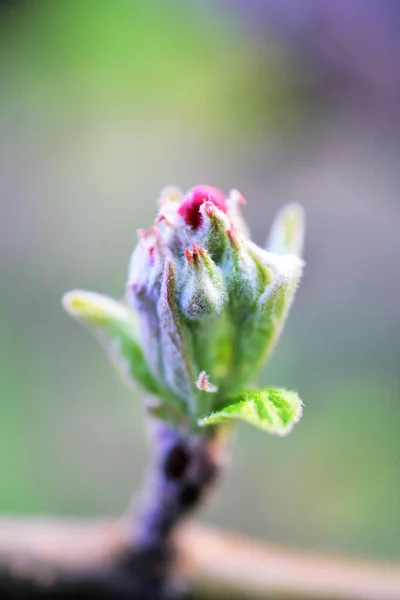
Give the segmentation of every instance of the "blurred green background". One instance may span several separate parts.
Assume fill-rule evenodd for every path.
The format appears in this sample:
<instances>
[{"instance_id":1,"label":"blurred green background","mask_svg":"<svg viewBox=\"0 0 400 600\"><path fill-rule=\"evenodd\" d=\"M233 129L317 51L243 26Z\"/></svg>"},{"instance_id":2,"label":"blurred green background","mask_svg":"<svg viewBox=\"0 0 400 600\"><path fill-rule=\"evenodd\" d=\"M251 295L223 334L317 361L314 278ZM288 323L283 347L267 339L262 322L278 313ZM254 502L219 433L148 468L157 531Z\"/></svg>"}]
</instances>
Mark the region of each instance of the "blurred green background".
<instances>
[{"instance_id":1,"label":"blurred green background","mask_svg":"<svg viewBox=\"0 0 400 600\"><path fill-rule=\"evenodd\" d=\"M77 286L119 296L123 294L129 256L136 241L136 228L148 226L155 214L155 200L164 184L175 184L185 189L199 183L239 189L249 202L244 211L257 242L262 244L275 211L286 201L302 202L308 215L305 276L279 348L261 377L262 383L297 389L306 404L302 422L287 439L274 439L245 426L238 428L229 475L203 517L209 522L269 541L351 554L400 558L400 392L399 369L400 299L400 222L397 115L380 95L353 95L357 86L337 86L328 69L324 78L309 57L271 27L260 26L241 6L215 2L71 0L3 2L0 14L0 116L1 120L0 227L0 512L9 513L118 514L126 509L132 490L138 490L148 454L140 397L122 386L93 340L61 311L61 294Z\"/></svg>"}]
</instances>

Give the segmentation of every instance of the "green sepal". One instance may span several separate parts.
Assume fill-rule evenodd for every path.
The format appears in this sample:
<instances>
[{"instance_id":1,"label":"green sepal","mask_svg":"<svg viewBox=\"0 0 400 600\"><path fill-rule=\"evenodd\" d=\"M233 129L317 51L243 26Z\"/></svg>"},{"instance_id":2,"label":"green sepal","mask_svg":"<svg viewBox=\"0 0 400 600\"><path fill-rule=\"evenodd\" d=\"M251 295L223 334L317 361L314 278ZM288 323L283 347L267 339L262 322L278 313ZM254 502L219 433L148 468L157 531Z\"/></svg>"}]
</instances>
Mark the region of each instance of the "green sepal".
<instances>
[{"instance_id":1,"label":"green sepal","mask_svg":"<svg viewBox=\"0 0 400 600\"><path fill-rule=\"evenodd\" d=\"M111 360L118 370L129 382L136 381L149 393L163 395L159 385L149 369L137 336L137 326L135 313L121 303L106 296L97 293L80 290L73 290L63 296L63 306L69 314L82 323L96 336L105 349Z\"/></svg>"},{"instance_id":2,"label":"green sepal","mask_svg":"<svg viewBox=\"0 0 400 600\"><path fill-rule=\"evenodd\" d=\"M294 202L283 207L278 213L272 225L267 245L267 251L278 254L294 254L301 257L302 255L304 240L305 220L304 211L302 207Z\"/></svg>"},{"instance_id":3,"label":"green sepal","mask_svg":"<svg viewBox=\"0 0 400 600\"><path fill-rule=\"evenodd\" d=\"M282 436L290 432L294 424L299 421L302 413L302 403L297 393L283 389L275 388L263 388L259 389L248 389L227 399L226 404L221 408L199 420L199 426L219 425L234 420L242 420L271 434Z\"/></svg>"},{"instance_id":4,"label":"green sepal","mask_svg":"<svg viewBox=\"0 0 400 600\"><path fill-rule=\"evenodd\" d=\"M147 403L146 408L148 414L153 418L157 420L171 423L178 427L184 426L186 423L186 419L182 412L178 410L173 404L165 402L157 402L155 403Z\"/></svg>"}]
</instances>

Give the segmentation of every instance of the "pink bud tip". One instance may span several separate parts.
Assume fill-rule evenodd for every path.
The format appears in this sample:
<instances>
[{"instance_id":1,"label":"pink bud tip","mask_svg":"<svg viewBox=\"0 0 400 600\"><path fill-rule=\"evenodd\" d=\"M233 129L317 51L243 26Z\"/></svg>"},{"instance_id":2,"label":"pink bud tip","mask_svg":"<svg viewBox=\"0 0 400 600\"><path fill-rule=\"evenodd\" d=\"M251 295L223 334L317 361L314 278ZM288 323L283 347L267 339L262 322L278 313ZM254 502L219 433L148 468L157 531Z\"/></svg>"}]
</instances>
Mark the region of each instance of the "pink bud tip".
<instances>
[{"instance_id":1,"label":"pink bud tip","mask_svg":"<svg viewBox=\"0 0 400 600\"><path fill-rule=\"evenodd\" d=\"M205 204L204 209L207 216L211 217L214 215L215 211L215 206L212 202L208 201L206 201Z\"/></svg>"},{"instance_id":2,"label":"pink bud tip","mask_svg":"<svg viewBox=\"0 0 400 600\"><path fill-rule=\"evenodd\" d=\"M239 245L238 238L233 226L230 229L226 230L226 233L232 246L234 249L238 249Z\"/></svg>"},{"instance_id":3,"label":"pink bud tip","mask_svg":"<svg viewBox=\"0 0 400 600\"><path fill-rule=\"evenodd\" d=\"M200 258L202 256L204 256L205 251L203 247L197 245L196 242L194 242L192 248L192 257L195 263L195 264L199 264Z\"/></svg>"},{"instance_id":4,"label":"pink bud tip","mask_svg":"<svg viewBox=\"0 0 400 600\"><path fill-rule=\"evenodd\" d=\"M188 263L191 263L193 260L193 255L191 251L187 248L185 251L185 257Z\"/></svg>"},{"instance_id":5,"label":"pink bud tip","mask_svg":"<svg viewBox=\"0 0 400 600\"><path fill-rule=\"evenodd\" d=\"M149 256L150 263L153 267L155 260L155 255L156 249L155 245L152 245L148 248Z\"/></svg>"},{"instance_id":6,"label":"pink bud tip","mask_svg":"<svg viewBox=\"0 0 400 600\"><path fill-rule=\"evenodd\" d=\"M163 224L169 227L171 227L173 226L173 222L165 215L166 214L160 213L157 217L155 221L156 225ZM157 232L157 235L159 235L159 232Z\"/></svg>"},{"instance_id":7,"label":"pink bud tip","mask_svg":"<svg viewBox=\"0 0 400 600\"><path fill-rule=\"evenodd\" d=\"M210 202L222 211L226 213L227 211L227 204L225 195L219 189L206 185L201 185L192 189L185 198L178 210L178 213L183 217L185 221L192 229L196 229L200 226L202 219L200 208L204 202Z\"/></svg>"}]
</instances>

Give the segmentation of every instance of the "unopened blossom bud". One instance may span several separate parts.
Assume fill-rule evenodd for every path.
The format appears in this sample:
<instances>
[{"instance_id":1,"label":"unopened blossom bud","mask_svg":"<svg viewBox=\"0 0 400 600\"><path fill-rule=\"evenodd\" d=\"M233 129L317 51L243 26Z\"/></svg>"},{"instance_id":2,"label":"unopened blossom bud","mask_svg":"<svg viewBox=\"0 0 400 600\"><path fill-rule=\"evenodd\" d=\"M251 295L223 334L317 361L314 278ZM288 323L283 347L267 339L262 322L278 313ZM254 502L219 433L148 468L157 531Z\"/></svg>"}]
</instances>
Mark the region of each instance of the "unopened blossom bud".
<instances>
[{"instance_id":1,"label":"unopened blossom bud","mask_svg":"<svg viewBox=\"0 0 400 600\"><path fill-rule=\"evenodd\" d=\"M140 337L148 342L142 346L150 368L154 375L160 377L162 376L162 359L159 341L159 320L157 316L157 305L160 294L165 261L163 243L160 237L159 231L155 226L145 232L138 230L139 241L132 256L130 270L130 278L131 282L127 290L127 299L130 305L135 308L140 316L139 323Z\"/></svg>"},{"instance_id":2,"label":"unopened blossom bud","mask_svg":"<svg viewBox=\"0 0 400 600\"><path fill-rule=\"evenodd\" d=\"M134 359L140 362L130 371L151 394L156 390L161 404L156 414L174 414L173 420L182 419L192 427L217 423L228 418L244 418L274 433L287 432L300 414L301 403L296 394L270 388L253 395L242 387L250 384L262 367L279 337L301 275L303 263L293 252L301 250L303 231L303 214L299 207L291 206L281 211L274 225L271 244L279 253L266 251L252 243L241 212L241 205L246 202L236 189L226 196L219 190L210 186L202 185L191 189L185 195L176 188L164 188L159 201L159 212L151 229L137 232L139 239L130 261L126 298L137 323L137 337L122 338L124 345L119 347L119 352L128 362ZM113 323L118 313L110 310L110 314L104 316L104 323ZM269 411L274 426L270 427L263 417ZM235 409L230 398L236 399ZM211 418L204 418L213 410ZM104 302L106 308L114 305ZM107 324L107 333L113 331ZM79 318L85 320L83 312Z\"/></svg>"},{"instance_id":3,"label":"unopened blossom bud","mask_svg":"<svg viewBox=\"0 0 400 600\"><path fill-rule=\"evenodd\" d=\"M225 257L225 261L224 270L226 274L228 289L232 299L233 304L237 306L244 306L248 315L251 312L250 307L252 302L256 301L261 291L261 284L259 269L256 261L249 251L247 245L246 241L233 227L227 231L229 249Z\"/></svg>"},{"instance_id":4,"label":"unopened blossom bud","mask_svg":"<svg viewBox=\"0 0 400 600\"><path fill-rule=\"evenodd\" d=\"M178 214L183 217L184 221L192 230L196 230L200 227L202 220L201 206L206 202L210 202L211 203L220 210L225 213L227 212L227 203L226 198L221 191L211 186L205 185L198 186L189 191L189 192L179 207Z\"/></svg>"},{"instance_id":5,"label":"unopened blossom bud","mask_svg":"<svg viewBox=\"0 0 400 600\"><path fill-rule=\"evenodd\" d=\"M207 248L208 252L216 264L220 264L228 243L227 232L231 225L230 221L227 215L221 210L212 201L205 201L200 208L200 212L202 219L202 223L197 235L199 244Z\"/></svg>"},{"instance_id":6,"label":"unopened blossom bud","mask_svg":"<svg viewBox=\"0 0 400 600\"><path fill-rule=\"evenodd\" d=\"M183 321L178 305L176 266L168 257L165 263L162 285L157 306L157 318L159 322L158 331L158 341L163 367L162 376L167 386L172 393L185 401L190 402L192 397L193 379L193 370L188 352Z\"/></svg>"},{"instance_id":7,"label":"unopened blossom bud","mask_svg":"<svg viewBox=\"0 0 400 600\"><path fill-rule=\"evenodd\" d=\"M186 400L192 412L200 389L196 384L200 373L205 373L215 388L215 403L220 401L219 394L230 393L251 380L261 367L278 336L300 275L301 262L296 256L288 255L285 265L269 253L254 245L247 237L247 229L240 212L240 204L245 202L238 191L231 192L228 198L220 191L210 186L199 186L192 189L181 199L175 194L173 198L164 193L156 223L139 242L140 250L136 249L132 258L128 282L128 301L139 313L139 322L143 321L142 340L146 355L161 383L172 393Z\"/></svg>"}]
</instances>

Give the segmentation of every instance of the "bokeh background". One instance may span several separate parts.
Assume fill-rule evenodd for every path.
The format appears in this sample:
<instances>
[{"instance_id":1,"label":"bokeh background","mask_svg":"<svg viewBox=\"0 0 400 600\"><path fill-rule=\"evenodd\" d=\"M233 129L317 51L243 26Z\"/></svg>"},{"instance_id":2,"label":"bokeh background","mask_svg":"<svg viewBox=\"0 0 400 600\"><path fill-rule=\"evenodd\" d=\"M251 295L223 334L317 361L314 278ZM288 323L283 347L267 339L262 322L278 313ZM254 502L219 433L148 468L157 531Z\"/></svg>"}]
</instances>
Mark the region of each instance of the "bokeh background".
<instances>
[{"instance_id":1,"label":"bokeh background","mask_svg":"<svg viewBox=\"0 0 400 600\"><path fill-rule=\"evenodd\" d=\"M185 189L199 183L239 189L248 200L245 212L257 243L263 243L274 212L287 201L301 201L307 212L306 273L278 350L262 375L261 383L298 389L305 403L304 419L289 438L275 439L243 425L238 428L230 471L218 495L203 515L206 521L261 539L313 549L400 559L400 204L399 200L400 4L389 0L216 1L98 0L9 0L0 7L0 115L1 119L0 232L0 509L1 513L118 514L126 509L133 489L138 490L148 454L140 397L120 383L97 344L62 312L60 298L69 288L82 287L122 297L130 252L136 242L136 229L151 223L159 190L166 184L176 184Z\"/></svg>"}]
</instances>

